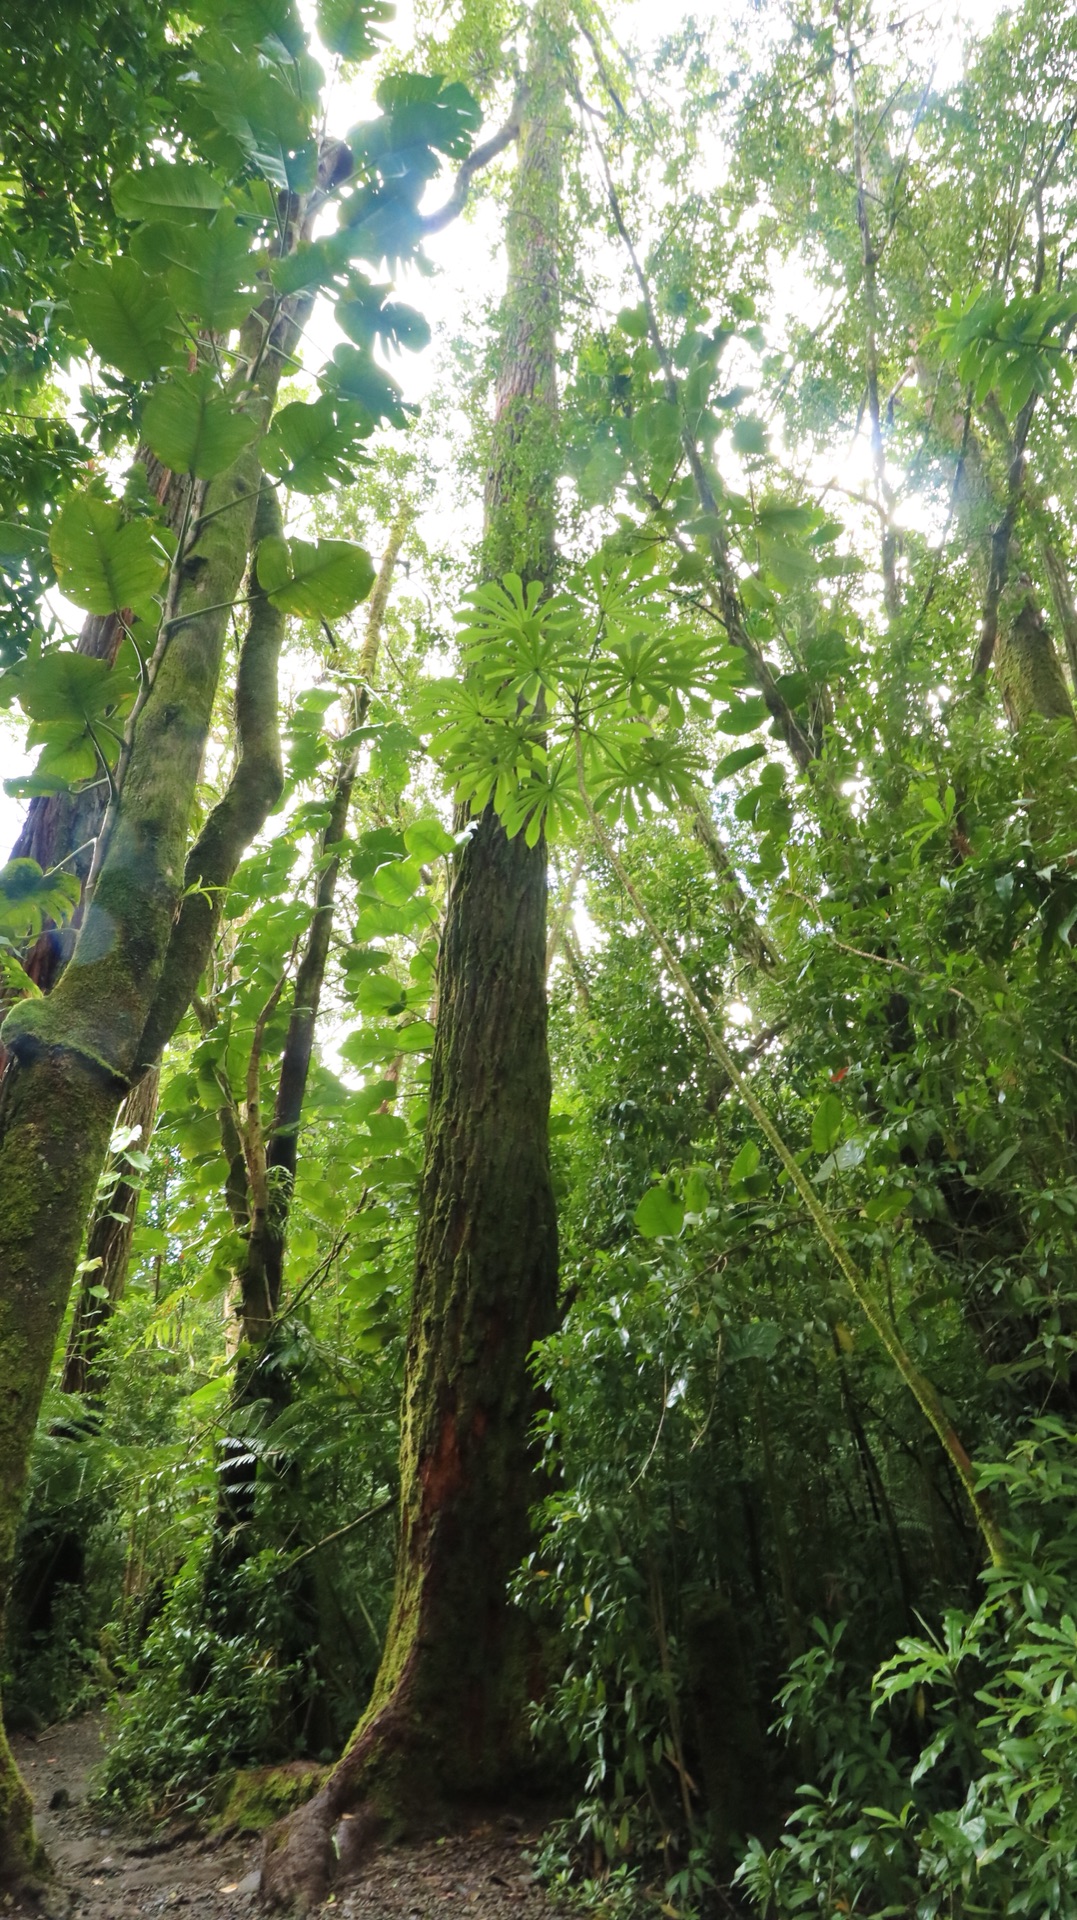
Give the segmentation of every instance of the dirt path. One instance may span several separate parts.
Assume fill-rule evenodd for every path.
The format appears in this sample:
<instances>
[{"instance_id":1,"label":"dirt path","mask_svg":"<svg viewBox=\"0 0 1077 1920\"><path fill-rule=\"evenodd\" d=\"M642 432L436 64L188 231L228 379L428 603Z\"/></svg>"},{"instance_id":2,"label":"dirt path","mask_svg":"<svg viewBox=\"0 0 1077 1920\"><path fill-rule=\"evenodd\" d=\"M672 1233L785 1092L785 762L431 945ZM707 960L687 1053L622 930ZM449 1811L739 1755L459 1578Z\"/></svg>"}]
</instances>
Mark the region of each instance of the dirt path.
<instances>
[{"instance_id":1,"label":"dirt path","mask_svg":"<svg viewBox=\"0 0 1077 1920\"><path fill-rule=\"evenodd\" d=\"M111 1824L88 1801L89 1776L102 1757L102 1718L93 1715L13 1742L18 1764L33 1794L38 1828L57 1872L57 1887L46 1911L75 1920L123 1920L124 1916L182 1915L183 1920L242 1920L262 1912L258 1899L259 1841L234 1836L206 1840L190 1825L179 1824L157 1836L141 1836ZM388 1848L372 1856L359 1874L337 1888L321 1913L370 1920L461 1920L465 1915L483 1920L556 1920L557 1910L531 1874L527 1856L538 1835L511 1817L408 1847ZM2 1915L24 1915L40 1920L41 1910L0 1907Z\"/></svg>"}]
</instances>

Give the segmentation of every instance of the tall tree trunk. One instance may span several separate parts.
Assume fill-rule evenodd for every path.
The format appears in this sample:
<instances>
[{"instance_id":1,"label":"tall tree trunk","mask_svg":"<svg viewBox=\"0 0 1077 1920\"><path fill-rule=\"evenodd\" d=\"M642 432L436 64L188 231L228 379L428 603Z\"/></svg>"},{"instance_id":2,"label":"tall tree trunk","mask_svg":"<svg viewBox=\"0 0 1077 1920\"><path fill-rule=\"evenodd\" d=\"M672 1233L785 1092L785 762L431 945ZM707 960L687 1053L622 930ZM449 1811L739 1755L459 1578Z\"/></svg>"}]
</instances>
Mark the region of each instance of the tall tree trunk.
<instances>
[{"instance_id":1,"label":"tall tree trunk","mask_svg":"<svg viewBox=\"0 0 1077 1920\"><path fill-rule=\"evenodd\" d=\"M459 858L448 902L439 964L437 1021L405 1382L401 1458L401 1527L391 1621L371 1701L341 1762L316 1798L267 1838L262 1891L278 1905L321 1897L336 1865L382 1825L426 1817L455 1797L494 1789L519 1776L525 1750L527 1667L522 1621L508 1605L507 1580L526 1548L534 1481L527 1438L535 1404L526 1361L533 1342L552 1328L556 1315L556 1218L548 1162L549 1074L545 988L546 848L509 839L487 809ZM558 229L566 106L562 56L570 31L561 0L533 8L528 71L520 108L519 159L507 225L508 283L503 307L483 562L487 579L512 571L548 586L553 575L556 438L555 338L559 304Z\"/></svg>"},{"instance_id":2,"label":"tall tree trunk","mask_svg":"<svg viewBox=\"0 0 1077 1920\"><path fill-rule=\"evenodd\" d=\"M3 1025L2 1037L9 1056L0 1085L0 1565L0 1630L11 1579L15 1540L34 1430L92 1199L121 1099L159 1050L143 1055L143 1036L154 1027L157 991L169 980L168 957L184 887L184 864L191 814L223 658L229 608L238 597L247 565L261 481L257 438L227 472L207 486L188 549L177 557L168 639L139 715L116 803L98 839L100 862L71 960L51 995L18 1002ZM0 1884L20 1885L31 1876L39 1852L6 1750L0 1747ZM295 342L295 315L290 309L275 319L269 350L259 353L275 304L268 304L246 331L245 345L259 370L248 413L265 432L283 359Z\"/></svg>"}]
</instances>

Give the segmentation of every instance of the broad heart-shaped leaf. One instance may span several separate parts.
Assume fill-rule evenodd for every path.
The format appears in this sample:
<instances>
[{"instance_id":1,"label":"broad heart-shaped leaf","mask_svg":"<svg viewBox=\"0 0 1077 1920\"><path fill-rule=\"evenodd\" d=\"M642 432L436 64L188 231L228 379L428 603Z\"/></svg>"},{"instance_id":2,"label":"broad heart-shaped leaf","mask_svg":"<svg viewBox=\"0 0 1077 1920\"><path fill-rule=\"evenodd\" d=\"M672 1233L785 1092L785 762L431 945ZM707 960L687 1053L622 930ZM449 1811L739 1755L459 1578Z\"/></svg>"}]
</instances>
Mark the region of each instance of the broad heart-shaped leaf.
<instances>
[{"instance_id":1,"label":"broad heart-shaped leaf","mask_svg":"<svg viewBox=\"0 0 1077 1920\"><path fill-rule=\"evenodd\" d=\"M637 1206L633 1218L638 1231L646 1238L677 1237L684 1227L685 1207L670 1191L668 1186L664 1184L652 1187Z\"/></svg>"},{"instance_id":2,"label":"broad heart-shaped leaf","mask_svg":"<svg viewBox=\"0 0 1077 1920\"><path fill-rule=\"evenodd\" d=\"M168 274L168 287L178 306L205 327L216 332L228 332L244 322L254 301L254 267L247 231L230 216L218 216L208 227L174 228L171 246L172 265Z\"/></svg>"},{"instance_id":3,"label":"broad heart-shaped leaf","mask_svg":"<svg viewBox=\"0 0 1077 1920\"><path fill-rule=\"evenodd\" d=\"M429 325L421 313L402 303L390 301L385 298L390 289L373 285L359 274L353 274L345 291L337 303L336 318L341 328L358 347L369 347L377 338L385 347L408 348L416 352L428 345L431 337Z\"/></svg>"},{"instance_id":4,"label":"broad heart-shaped leaf","mask_svg":"<svg viewBox=\"0 0 1077 1920\"><path fill-rule=\"evenodd\" d=\"M107 719L127 701L137 686L133 676L121 669L109 666L107 661L77 652L72 647L53 647L31 655L11 672L20 706L40 733L56 723L81 728Z\"/></svg>"},{"instance_id":5,"label":"broad heart-shaped leaf","mask_svg":"<svg viewBox=\"0 0 1077 1920\"><path fill-rule=\"evenodd\" d=\"M324 384L365 409L375 423L383 422L400 428L407 424L407 413L399 398L400 390L396 382L375 362L370 354L355 346L338 346L323 376Z\"/></svg>"},{"instance_id":6,"label":"broad heart-shaped leaf","mask_svg":"<svg viewBox=\"0 0 1077 1920\"><path fill-rule=\"evenodd\" d=\"M122 721L137 691L137 680L130 672L67 647L31 652L11 675L22 708L31 721L27 744L44 749L30 777L8 784L8 790L24 796L59 791L100 775L102 762L114 766L120 750Z\"/></svg>"},{"instance_id":7,"label":"broad heart-shaped leaf","mask_svg":"<svg viewBox=\"0 0 1077 1920\"><path fill-rule=\"evenodd\" d=\"M390 122L389 130L394 151L418 143L425 143L452 158L465 158L482 120L482 109L472 94L460 83L443 84L443 76L404 73L389 76L380 83L376 94L377 102Z\"/></svg>"},{"instance_id":8,"label":"broad heart-shaped leaf","mask_svg":"<svg viewBox=\"0 0 1077 1920\"><path fill-rule=\"evenodd\" d=\"M355 441L368 435L372 429L370 418L352 407L335 402L332 395L324 395L314 403L295 402L283 408L276 417L263 450L263 465L289 488L307 494L314 494L334 483L346 484L355 478L351 466L364 457L358 453Z\"/></svg>"},{"instance_id":9,"label":"broad heart-shaped leaf","mask_svg":"<svg viewBox=\"0 0 1077 1920\"><path fill-rule=\"evenodd\" d=\"M302 541L273 537L263 540L258 547L256 568L258 581L274 605L282 611L307 617L332 619L349 612L368 595L374 579L374 569L367 552L352 543L340 540Z\"/></svg>"},{"instance_id":10,"label":"broad heart-shaped leaf","mask_svg":"<svg viewBox=\"0 0 1077 1920\"><path fill-rule=\"evenodd\" d=\"M191 373L181 374L153 389L143 410L142 432L155 455L174 472L186 472L204 479L212 478L230 467L258 430L253 422L235 410L227 397L219 390L209 367Z\"/></svg>"},{"instance_id":11,"label":"broad heart-shaped leaf","mask_svg":"<svg viewBox=\"0 0 1077 1920\"><path fill-rule=\"evenodd\" d=\"M70 302L75 321L99 357L131 379L141 381L153 379L172 354L175 313L171 301L156 287L133 259L122 257L110 264L76 261L69 276Z\"/></svg>"},{"instance_id":12,"label":"broad heart-shaped leaf","mask_svg":"<svg viewBox=\"0 0 1077 1920\"><path fill-rule=\"evenodd\" d=\"M118 177L112 185L113 206L121 218L140 221L167 218L184 218L213 212L223 204L224 190L208 168L201 165L161 160L152 162L136 172L129 172Z\"/></svg>"},{"instance_id":13,"label":"broad heart-shaped leaf","mask_svg":"<svg viewBox=\"0 0 1077 1920\"><path fill-rule=\"evenodd\" d=\"M137 519L125 522L121 506L98 493L88 491L76 494L66 502L50 532L50 548L61 588L75 603L90 613L105 614L141 604L161 586L166 566L148 521Z\"/></svg>"},{"instance_id":14,"label":"broad heart-shaped leaf","mask_svg":"<svg viewBox=\"0 0 1077 1920\"><path fill-rule=\"evenodd\" d=\"M318 34L326 49L346 60L365 60L382 41L383 37L377 30L379 25L392 19L395 9L389 0L318 0L316 18Z\"/></svg>"},{"instance_id":15,"label":"broad heart-shaped leaf","mask_svg":"<svg viewBox=\"0 0 1077 1920\"><path fill-rule=\"evenodd\" d=\"M45 918L63 926L69 921L80 899L81 889L79 879L71 873L58 872L46 875L35 860L16 857L0 869L0 935L19 940L35 938L40 932Z\"/></svg>"}]
</instances>

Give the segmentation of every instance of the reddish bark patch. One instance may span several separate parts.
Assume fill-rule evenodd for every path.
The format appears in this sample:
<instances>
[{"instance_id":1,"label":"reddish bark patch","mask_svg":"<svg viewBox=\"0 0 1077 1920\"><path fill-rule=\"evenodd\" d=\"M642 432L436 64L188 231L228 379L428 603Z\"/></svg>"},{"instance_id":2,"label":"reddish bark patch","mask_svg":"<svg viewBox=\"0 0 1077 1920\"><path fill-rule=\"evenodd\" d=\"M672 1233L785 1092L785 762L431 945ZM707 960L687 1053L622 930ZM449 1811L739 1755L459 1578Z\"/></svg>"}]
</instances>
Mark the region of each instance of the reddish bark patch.
<instances>
[{"instance_id":1,"label":"reddish bark patch","mask_svg":"<svg viewBox=\"0 0 1077 1920\"><path fill-rule=\"evenodd\" d=\"M454 1411L450 1409L443 1414L436 1450L421 1463L420 1474L423 1490L423 1515L437 1512L458 1490L462 1481L462 1466Z\"/></svg>"}]
</instances>

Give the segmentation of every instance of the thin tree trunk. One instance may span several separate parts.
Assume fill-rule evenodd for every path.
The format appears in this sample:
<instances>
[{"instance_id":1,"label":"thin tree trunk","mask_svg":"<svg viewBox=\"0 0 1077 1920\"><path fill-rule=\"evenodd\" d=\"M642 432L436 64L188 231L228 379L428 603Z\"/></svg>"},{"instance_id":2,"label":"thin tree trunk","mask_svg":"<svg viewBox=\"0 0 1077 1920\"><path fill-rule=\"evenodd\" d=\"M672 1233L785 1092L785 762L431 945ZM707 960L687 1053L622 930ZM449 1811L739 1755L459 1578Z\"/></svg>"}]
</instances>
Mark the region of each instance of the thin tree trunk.
<instances>
[{"instance_id":1,"label":"thin tree trunk","mask_svg":"<svg viewBox=\"0 0 1077 1920\"><path fill-rule=\"evenodd\" d=\"M508 1605L507 1579L526 1548L534 1476L527 1435L536 1405L526 1362L533 1342L552 1328L556 1315L556 1219L548 1164L549 1073L545 987L546 848L508 837L487 809L459 858L448 902L439 966L439 1001L405 1381L401 1466L401 1528L391 1620L372 1699L341 1762L317 1797L267 1838L262 1891L277 1904L320 1897L335 1869L334 1830L345 1863L382 1822L424 1818L453 1797L504 1786L520 1771L525 1747L526 1659L522 1621ZM554 567L554 484L557 458L555 344L559 301L558 226L566 113L562 59L569 23L560 0L547 0L532 10L529 66L520 108L520 155L507 222L508 282L503 309L483 561L487 579L510 571L549 586Z\"/></svg>"},{"instance_id":2,"label":"thin tree trunk","mask_svg":"<svg viewBox=\"0 0 1077 1920\"><path fill-rule=\"evenodd\" d=\"M102 1361L106 1329L123 1295L134 1227L143 1183L129 1168L124 1150L115 1155L105 1175L105 1191L94 1212L87 1239L82 1280L70 1328L60 1382L61 1392L84 1395L92 1407L99 1408L108 1380ZM156 1119L160 1074L158 1066L144 1076L126 1099L120 1113L120 1125L137 1130L138 1151L147 1149Z\"/></svg>"},{"instance_id":3,"label":"thin tree trunk","mask_svg":"<svg viewBox=\"0 0 1077 1920\"><path fill-rule=\"evenodd\" d=\"M286 1244L297 1165L299 1133L328 958L341 861L336 850L345 836L362 743L358 740L347 751L337 773L320 850L325 862L320 871L311 926L296 977L292 1009L282 1054L273 1119L265 1142L247 1137L248 1174L241 1209L231 1202L232 1217L243 1214L247 1253L235 1287L239 1331L230 1425L245 1418L256 1403L267 1399L276 1411L288 1403L291 1384L271 1356L283 1287ZM247 1442L230 1434L222 1441L211 1584L223 1587L222 1578L248 1550L248 1536L255 1514L257 1463L252 1467ZM354 729L362 728L369 708L370 684L376 670L382 627L394 570L412 515L407 506L397 516L368 602L365 638L357 669L363 685L356 701ZM240 1122L228 1111L229 1148L240 1145ZM244 1156L228 1151L233 1175L244 1168Z\"/></svg>"},{"instance_id":4,"label":"thin tree trunk","mask_svg":"<svg viewBox=\"0 0 1077 1920\"><path fill-rule=\"evenodd\" d=\"M879 303L877 273L879 255L871 231L865 158L855 72L855 54L850 47L847 62L852 110L857 219L861 237L866 328L866 383L873 470L881 522L881 562L885 608L888 621L893 622L900 612L901 600L897 576L897 543L893 525L893 494L887 477L880 402L878 334L879 330Z\"/></svg>"}]
</instances>

